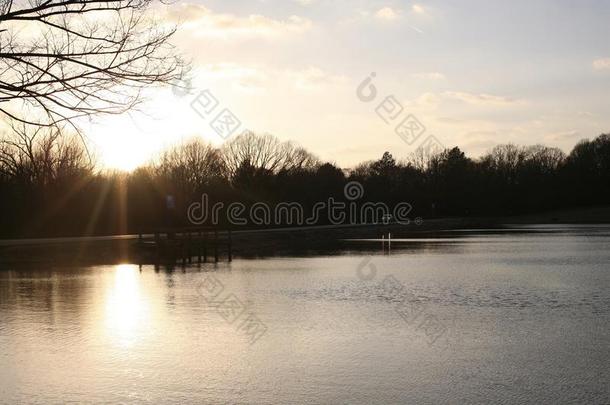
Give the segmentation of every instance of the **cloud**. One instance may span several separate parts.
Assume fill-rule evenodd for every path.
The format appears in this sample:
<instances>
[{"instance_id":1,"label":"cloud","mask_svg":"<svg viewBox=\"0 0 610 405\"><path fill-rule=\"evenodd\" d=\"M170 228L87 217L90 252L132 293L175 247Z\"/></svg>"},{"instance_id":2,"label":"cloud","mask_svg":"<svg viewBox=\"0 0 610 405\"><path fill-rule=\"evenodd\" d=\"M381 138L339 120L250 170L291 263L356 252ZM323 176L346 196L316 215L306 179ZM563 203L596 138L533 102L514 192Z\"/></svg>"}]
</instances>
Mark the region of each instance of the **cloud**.
<instances>
[{"instance_id":1,"label":"cloud","mask_svg":"<svg viewBox=\"0 0 610 405\"><path fill-rule=\"evenodd\" d=\"M407 108L413 109L417 111L427 111L436 110L440 105L442 100L440 96L436 93L430 92L426 92L414 99L405 100L401 103Z\"/></svg>"},{"instance_id":2,"label":"cloud","mask_svg":"<svg viewBox=\"0 0 610 405\"><path fill-rule=\"evenodd\" d=\"M375 13L375 16L379 19L389 21L395 20L399 18L401 13L395 10L390 7L385 7L380 9Z\"/></svg>"},{"instance_id":3,"label":"cloud","mask_svg":"<svg viewBox=\"0 0 610 405\"><path fill-rule=\"evenodd\" d=\"M421 72L423 73L418 73L411 75L415 78L419 79L436 80L445 80L446 78L444 74L437 72Z\"/></svg>"},{"instance_id":4,"label":"cloud","mask_svg":"<svg viewBox=\"0 0 610 405\"><path fill-rule=\"evenodd\" d=\"M245 16L237 16L233 14L224 14L216 13L204 6L190 3L185 3L178 5L173 5L166 9L166 20L181 24L182 28L192 30L196 36L219 38L236 38L263 37L267 38L276 37L281 37L287 34L300 34L309 30L312 26L311 20L294 15L284 20L279 20L256 14Z\"/></svg>"},{"instance_id":5,"label":"cloud","mask_svg":"<svg viewBox=\"0 0 610 405\"><path fill-rule=\"evenodd\" d=\"M553 132L542 135L546 142L560 142L569 140L573 140L575 141L581 138L580 132L575 130L570 130L566 131Z\"/></svg>"},{"instance_id":6,"label":"cloud","mask_svg":"<svg viewBox=\"0 0 610 405\"><path fill-rule=\"evenodd\" d=\"M311 66L303 69L280 69L258 65L242 65L237 63L225 62L224 63L208 64L196 69L194 76L200 79L198 85L205 86L211 83L218 83L222 82L229 83L233 89L248 92L260 92L279 87L284 89L291 88L308 92L323 90L329 87L346 83L348 79L344 76L333 74L315 66Z\"/></svg>"},{"instance_id":7,"label":"cloud","mask_svg":"<svg viewBox=\"0 0 610 405\"><path fill-rule=\"evenodd\" d=\"M593 63L593 68L596 70L610 70L610 58L599 58L601 59L594 60Z\"/></svg>"},{"instance_id":8,"label":"cloud","mask_svg":"<svg viewBox=\"0 0 610 405\"><path fill-rule=\"evenodd\" d=\"M225 80L231 82L234 89L250 92L257 92L265 90L268 87L269 75L264 69L257 66L245 66L234 63L226 63L207 64L196 70L195 74L209 81L214 82Z\"/></svg>"},{"instance_id":9,"label":"cloud","mask_svg":"<svg viewBox=\"0 0 610 405\"><path fill-rule=\"evenodd\" d=\"M303 6L308 6L314 3L317 0L295 0L293 1Z\"/></svg>"},{"instance_id":10,"label":"cloud","mask_svg":"<svg viewBox=\"0 0 610 405\"><path fill-rule=\"evenodd\" d=\"M329 85L343 84L348 80L345 76L335 75L316 67L311 67L298 71L293 71L288 73L297 89L312 91L310 90L319 90Z\"/></svg>"},{"instance_id":11,"label":"cloud","mask_svg":"<svg viewBox=\"0 0 610 405\"><path fill-rule=\"evenodd\" d=\"M425 13L425 9L420 5L416 4L413 4L413 5L411 8L412 11L417 14L423 14Z\"/></svg>"},{"instance_id":12,"label":"cloud","mask_svg":"<svg viewBox=\"0 0 610 405\"><path fill-rule=\"evenodd\" d=\"M478 131L470 131L466 130L460 135L461 141L461 148L478 151L478 155L486 152L484 151L488 151L498 144L498 139L501 135L496 130Z\"/></svg>"},{"instance_id":13,"label":"cloud","mask_svg":"<svg viewBox=\"0 0 610 405\"><path fill-rule=\"evenodd\" d=\"M442 93L445 98L459 100L469 104L478 105L487 105L504 106L520 104L522 103L521 101L506 97L493 95L482 93L478 94L466 92L447 91Z\"/></svg>"}]
</instances>

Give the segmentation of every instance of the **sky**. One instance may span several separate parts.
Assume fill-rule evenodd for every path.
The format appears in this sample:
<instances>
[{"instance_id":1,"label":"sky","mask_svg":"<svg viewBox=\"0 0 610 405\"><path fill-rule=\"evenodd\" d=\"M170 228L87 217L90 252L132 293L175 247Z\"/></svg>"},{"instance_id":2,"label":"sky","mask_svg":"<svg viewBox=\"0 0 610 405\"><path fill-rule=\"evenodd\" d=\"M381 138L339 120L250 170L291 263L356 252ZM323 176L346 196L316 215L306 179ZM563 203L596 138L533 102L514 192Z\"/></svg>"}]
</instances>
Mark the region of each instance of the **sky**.
<instances>
[{"instance_id":1,"label":"sky","mask_svg":"<svg viewBox=\"0 0 610 405\"><path fill-rule=\"evenodd\" d=\"M582 138L592 138L610 130L610 1L550 1L428 0L416 1L318 0L190 1L152 10L160 19L180 25L173 42L192 63L191 79L178 87L150 90L142 113L97 119L87 131L105 166L129 169L144 162L161 149L187 138L198 137L219 145L246 129L299 143L325 161L348 167L365 160L377 159L387 150L399 159L407 157L431 134L445 147L457 146L475 158L499 143L555 145L567 152ZM397 122L410 115L425 128L424 134L409 144L394 132ZM233 134L216 132L211 124L226 108L240 124ZM375 99L366 103L357 95L358 86L374 72L371 83L378 93ZM396 120L393 113L377 114L378 105L393 95ZM217 106L211 113L203 108Z\"/></svg>"}]
</instances>

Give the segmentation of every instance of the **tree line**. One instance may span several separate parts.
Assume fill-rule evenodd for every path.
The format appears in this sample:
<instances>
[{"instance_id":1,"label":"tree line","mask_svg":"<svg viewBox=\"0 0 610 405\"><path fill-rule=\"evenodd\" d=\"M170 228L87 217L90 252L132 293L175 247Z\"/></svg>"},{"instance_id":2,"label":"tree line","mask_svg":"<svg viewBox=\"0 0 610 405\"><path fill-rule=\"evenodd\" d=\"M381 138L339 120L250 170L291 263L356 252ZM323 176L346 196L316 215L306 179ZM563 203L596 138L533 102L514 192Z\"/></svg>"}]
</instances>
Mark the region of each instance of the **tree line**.
<instances>
[{"instance_id":1,"label":"tree line","mask_svg":"<svg viewBox=\"0 0 610 405\"><path fill-rule=\"evenodd\" d=\"M39 128L32 133L24 127L0 138L0 238L18 237L115 234L145 231L166 226L189 226L186 210L206 192L210 202L240 202L248 206L260 201L272 205L282 202L297 202L310 211L315 203L333 198L338 201L350 202L343 193L347 182L358 181L365 192L357 203L382 202L390 206L405 202L413 206L413 215L426 218L448 216L494 216L530 213L554 209L610 204L610 135L601 135L593 140L583 140L567 155L558 149L539 145L532 146L498 145L476 160L467 156L456 146L427 156L421 149L398 161L387 151L380 159L362 163L351 169L343 169L331 162L323 162L308 151L290 142L283 142L271 135L261 135L249 132L239 135L217 148L199 139L194 139L167 150L147 164L130 173L111 172L97 168L80 139L52 129ZM171 196L175 210L168 210L167 196Z\"/></svg>"}]
</instances>

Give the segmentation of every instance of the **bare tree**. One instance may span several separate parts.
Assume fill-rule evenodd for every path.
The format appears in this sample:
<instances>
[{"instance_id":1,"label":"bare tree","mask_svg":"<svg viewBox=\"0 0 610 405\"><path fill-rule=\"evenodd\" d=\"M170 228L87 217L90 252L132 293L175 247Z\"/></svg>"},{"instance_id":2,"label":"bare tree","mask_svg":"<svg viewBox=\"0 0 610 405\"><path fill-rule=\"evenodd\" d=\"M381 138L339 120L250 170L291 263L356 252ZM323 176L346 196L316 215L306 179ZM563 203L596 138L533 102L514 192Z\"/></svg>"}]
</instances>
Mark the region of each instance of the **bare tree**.
<instances>
[{"instance_id":1,"label":"bare tree","mask_svg":"<svg viewBox=\"0 0 610 405\"><path fill-rule=\"evenodd\" d=\"M546 173L554 173L558 168L566 159L566 154L558 148L548 147L541 145L534 145L526 148L526 152L528 160L531 164L537 167L539 171Z\"/></svg>"},{"instance_id":2,"label":"bare tree","mask_svg":"<svg viewBox=\"0 0 610 405\"><path fill-rule=\"evenodd\" d=\"M92 174L94 164L89 158L83 144L75 140L73 136L62 134L55 129L40 127L33 131L24 124L14 127L12 133L4 136L0 140L0 172L3 176L20 180L30 184L47 185L59 179Z\"/></svg>"},{"instance_id":3,"label":"bare tree","mask_svg":"<svg viewBox=\"0 0 610 405\"><path fill-rule=\"evenodd\" d=\"M423 171L429 169L432 165L437 163L442 153L448 149L443 149L427 148L419 147L414 151L410 153L403 163L405 165L409 165L418 170Z\"/></svg>"},{"instance_id":4,"label":"bare tree","mask_svg":"<svg viewBox=\"0 0 610 405\"><path fill-rule=\"evenodd\" d=\"M259 135L252 132L246 132L223 144L222 153L227 167L231 175L235 173L240 166L246 161L255 168L268 170L272 172L276 173L282 170L288 170L300 168L314 168L319 166L319 160L301 147L296 146L290 142L282 142L271 134Z\"/></svg>"},{"instance_id":5,"label":"bare tree","mask_svg":"<svg viewBox=\"0 0 610 405\"><path fill-rule=\"evenodd\" d=\"M214 179L222 178L225 173L224 163L218 150L209 144L205 143L198 139L195 139L181 145L176 146L161 154L159 158L152 164L153 169L156 174L166 178L176 185L180 185L189 190L195 190Z\"/></svg>"},{"instance_id":6,"label":"bare tree","mask_svg":"<svg viewBox=\"0 0 610 405\"><path fill-rule=\"evenodd\" d=\"M512 144L505 144L503 145L498 145L493 148L485 155L481 159L481 163L486 167L498 174L502 178L511 183L517 182L520 168L523 166L527 158L527 153L523 147Z\"/></svg>"},{"instance_id":7,"label":"bare tree","mask_svg":"<svg viewBox=\"0 0 610 405\"><path fill-rule=\"evenodd\" d=\"M177 28L157 23L146 16L146 11L155 0L0 0L0 114L12 121L36 127L50 127L60 130L67 125L78 131L78 119L99 114L121 114L141 103L143 87L172 81L182 76L185 65L169 41Z\"/></svg>"},{"instance_id":8,"label":"bare tree","mask_svg":"<svg viewBox=\"0 0 610 405\"><path fill-rule=\"evenodd\" d=\"M559 149L538 145L524 147L510 144L498 145L485 155L480 160L483 165L501 175L501 177L511 182L515 182L525 167L533 168L542 173L553 173L565 161L566 157L564 153Z\"/></svg>"}]
</instances>

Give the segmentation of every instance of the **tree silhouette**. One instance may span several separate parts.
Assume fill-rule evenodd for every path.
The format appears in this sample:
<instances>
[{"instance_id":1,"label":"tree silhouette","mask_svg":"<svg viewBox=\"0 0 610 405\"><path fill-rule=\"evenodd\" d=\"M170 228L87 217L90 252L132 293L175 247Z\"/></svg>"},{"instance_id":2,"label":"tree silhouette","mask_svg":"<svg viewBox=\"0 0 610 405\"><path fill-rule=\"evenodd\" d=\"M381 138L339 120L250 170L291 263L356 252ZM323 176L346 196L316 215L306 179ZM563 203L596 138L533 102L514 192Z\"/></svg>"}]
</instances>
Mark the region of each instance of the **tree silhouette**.
<instances>
[{"instance_id":1,"label":"tree silhouette","mask_svg":"<svg viewBox=\"0 0 610 405\"><path fill-rule=\"evenodd\" d=\"M318 164L318 160L312 155L304 149L296 146L289 142L282 142L270 134L260 135L248 131L230 140L223 145L222 152L225 162L226 167L231 175L235 174L240 167L246 162L255 168L268 170L275 173L284 170L298 168L310 168L314 167Z\"/></svg>"},{"instance_id":2,"label":"tree silhouette","mask_svg":"<svg viewBox=\"0 0 610 405\"><path fill-rule=\"evenodd\" d=\"M41 0L25 1L3 0L0 4L0 114L17 123L60 130L67 125L78 132L78 119L99 114L119 114L137 106L142 99L142 91L145 86L169 82L181 76L185 65L169 42L176 27L167 28L147 18L146 11L154 0Z\"/></svg>"},{"instance_id":3,"label":"tree silhouette","mask_svg":"<svg viewBox=\"0 0 610 405\"><path fill-rule=\"evenodd\" d=\"M360 164L346 176L345 171L331 163L321 163L308 152L294 144L284 143L269 135L249 134L220 149L196 139L177 145L132 173L111 173L93 169L80 142L64 134L41 127L33 138L16 132L0 143L0 230L1 237L107 234L146 231L165 226L165 195L176 196L176 226L189 226L186 210L193 201L201 201L202 192L208 196L210 204L240 202L249 207L260 201L272 205L282 202L296 202L302 205L307 217L313 210L314 204L332 199L349 203L382 202L391 207L400 202L410 203L413 208L412 217L469 216L494 216L538 212L550 209L610 204L610 136L604 135L578 143L567 157L560 150L539 145L530 146L500 145L478 159L470 159L457 146L433 155L399 162L387 151L380 159ZM362 183L364 194L359 200L347 200L343 190L349 180ZM318 224L325 224L325 212L320 212ZM239 163L234 170L228 166Z\"/></svg>"}]
</instances>

